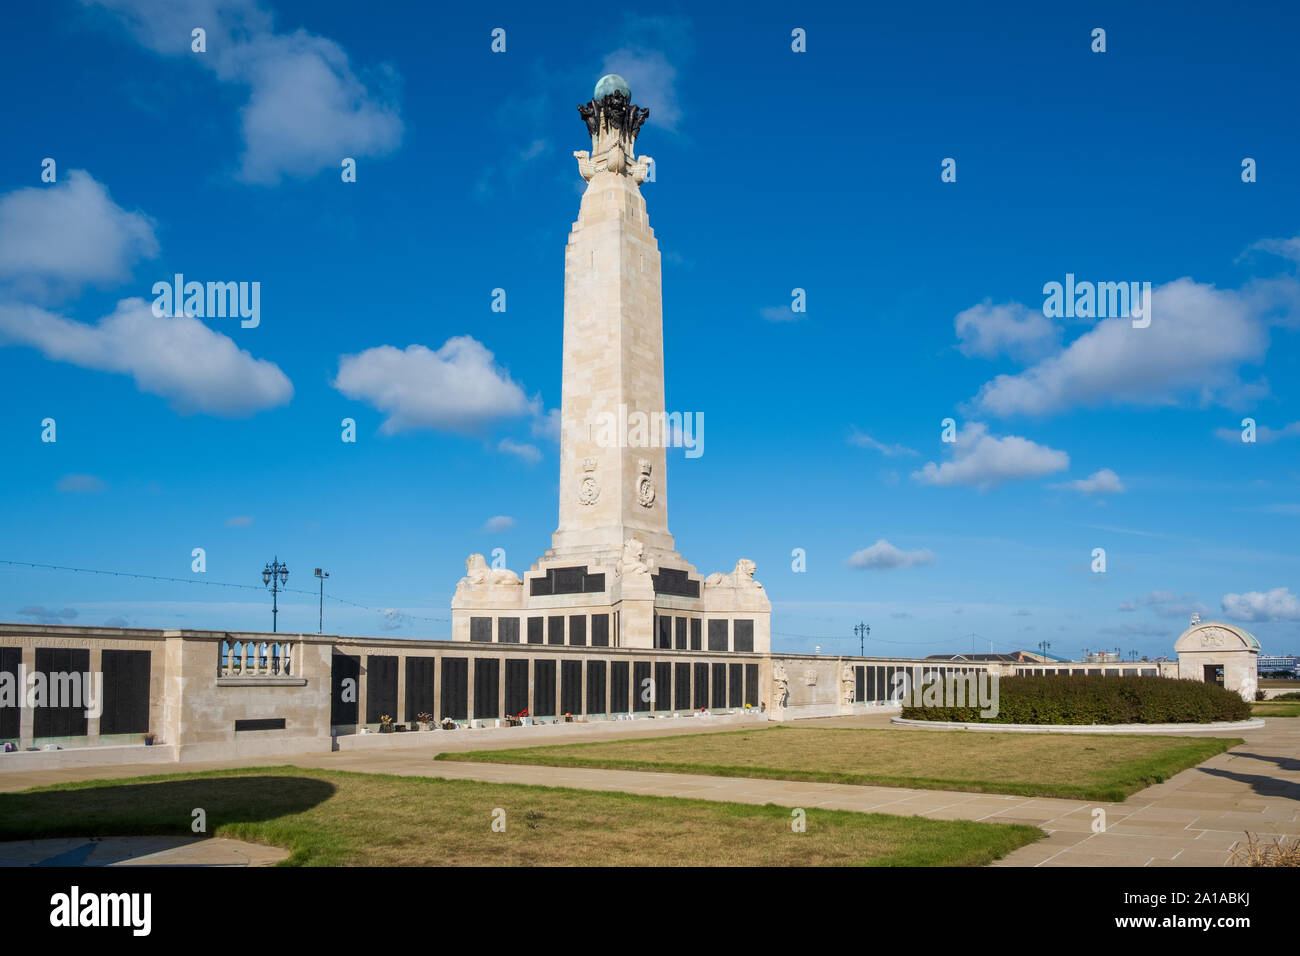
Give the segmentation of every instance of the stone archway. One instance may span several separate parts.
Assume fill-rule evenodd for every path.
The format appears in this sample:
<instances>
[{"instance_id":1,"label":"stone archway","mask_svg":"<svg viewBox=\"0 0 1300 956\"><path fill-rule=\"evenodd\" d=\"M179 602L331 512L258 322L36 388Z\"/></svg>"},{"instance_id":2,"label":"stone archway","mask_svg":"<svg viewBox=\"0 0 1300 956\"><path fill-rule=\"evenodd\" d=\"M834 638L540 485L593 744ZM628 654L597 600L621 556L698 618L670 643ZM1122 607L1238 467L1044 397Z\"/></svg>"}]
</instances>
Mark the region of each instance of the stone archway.
<instances>
[{"instance_id":1,"label":"stone archway","mask_svg":"<svg viewBox=\"0 0 1300 956\"><path fill-rule=\"evenodd\" d=\"M1205 681L1211 679L1208 675L1221 673L1223 687L1238 693L1247 701L1253 701L1257 688L1257 657L1261 647L1258 640L1247 631L1236 626L1218 622L1205 622L1192 625L1175 641L1179 678Z\"/></svg>"}]
</instances>

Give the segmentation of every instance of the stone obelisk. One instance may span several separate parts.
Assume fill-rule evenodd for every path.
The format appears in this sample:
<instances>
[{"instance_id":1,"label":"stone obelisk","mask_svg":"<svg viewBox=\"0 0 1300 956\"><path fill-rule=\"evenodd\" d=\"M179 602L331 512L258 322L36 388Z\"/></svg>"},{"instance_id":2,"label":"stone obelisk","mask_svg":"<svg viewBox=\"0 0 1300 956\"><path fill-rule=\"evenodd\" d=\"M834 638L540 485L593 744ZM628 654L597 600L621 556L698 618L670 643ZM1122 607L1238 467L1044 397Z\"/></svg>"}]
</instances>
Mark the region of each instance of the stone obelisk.
<instances>
[{"instance_id":1,"label":"stone obelisk","mask_svg":"<svg viewBox=\"0 0 1300 956\"><path fill-rule=\"evenodd\" d=\"M703 576L677 552L667 522L665 390L660 256L640 189L654 161L635 154L635 142L649 111L633 105L627 83L611 74L598 81L592 100L577 108L591 138L591 149L573 153L586 186L565 252L559 522L550 547L521 577L472 553L452 601L453 639L461 641L766 654L770 646L770 602L754 576L755 562L741 558L731 572Z\"/></svg>"},{"instance_id":2,"label":"stone obelisk","mask_svg":"<svg viewBox=\"0 0 1300 956\"><path fill-rule=\"evenodd\" d=\"M617 557L630 537L641 540L649 557L664 558L676 554L668 528L665 456L661 435L628 429L626 422L662 417L665 409L660 254L640 189L652 159L634 156L635 141L649 110L632 105L628 85L613 74L601 79L590 102L578 108L591 136L591 150L574 153L587 186L566 247L561 418L564 439L561 444L559 524L552 541L552 553L605 561Z\"/></svg>"}]
</instances>

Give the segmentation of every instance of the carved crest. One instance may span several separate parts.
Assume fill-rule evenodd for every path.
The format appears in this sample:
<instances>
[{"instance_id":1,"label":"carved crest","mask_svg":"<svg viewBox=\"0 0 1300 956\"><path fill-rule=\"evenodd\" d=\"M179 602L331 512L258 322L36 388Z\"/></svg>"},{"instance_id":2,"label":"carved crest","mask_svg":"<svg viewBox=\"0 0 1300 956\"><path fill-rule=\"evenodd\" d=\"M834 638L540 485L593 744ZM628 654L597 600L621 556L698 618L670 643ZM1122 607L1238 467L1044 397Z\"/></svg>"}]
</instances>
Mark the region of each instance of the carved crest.
<instances>
[{"instance_id":1,"label":"carved crest","mask_svg":"<svg viewBox=\"0 0 1300 956\"><path fill-rule=\"evenodd\" d=\"M1202 647L1213 648L1221 648L1226 646L1228 634L1222 628L1203 628L1200 633L1200 643Z\"/></svg>"},{"instance_id":2,"label":"carved crest","mask_svg":"<svg viewBox=\"0 0 1300 956\"><path fill-rule=\"evenodd\" d=\"M584 475L580 482L578 498L583 505L594 505L600 495L600 484L594 473L597 466L597 459L593 457L585 457L583 464Z\"/></svg>"},{"instance_id":3,"label":"carved crest","mask_svg":"<svg viewBox=\"0 0 1300 956\"><path fill-rule=\"evenodd\" d=\"M652 507L656 496L656 489L650 478L652 466L649 460L640 458L639 463L640 476L637 487L638 502L644 507L648 508Z\"/></svg>"}]
</instances>

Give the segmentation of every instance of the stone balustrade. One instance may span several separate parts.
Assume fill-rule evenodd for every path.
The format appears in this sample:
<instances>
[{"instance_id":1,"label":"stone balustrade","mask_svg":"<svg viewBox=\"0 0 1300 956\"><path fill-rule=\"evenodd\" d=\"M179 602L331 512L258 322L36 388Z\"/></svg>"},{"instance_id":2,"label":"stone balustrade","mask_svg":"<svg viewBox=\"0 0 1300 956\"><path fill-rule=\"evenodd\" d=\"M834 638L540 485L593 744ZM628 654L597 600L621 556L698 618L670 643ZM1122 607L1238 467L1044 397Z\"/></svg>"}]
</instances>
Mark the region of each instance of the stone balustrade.
<instances>
[{"instance_id":1,"label":"stone balustrade","mask_svg":"<svg viewBox=\"0 0 1300 956\"><path fill-rule=\"evenodd\" d=\"M293 645L286 641L234 641L224 640L219 643L218 677L293 677Z\"/></svg>"}]
</instances>

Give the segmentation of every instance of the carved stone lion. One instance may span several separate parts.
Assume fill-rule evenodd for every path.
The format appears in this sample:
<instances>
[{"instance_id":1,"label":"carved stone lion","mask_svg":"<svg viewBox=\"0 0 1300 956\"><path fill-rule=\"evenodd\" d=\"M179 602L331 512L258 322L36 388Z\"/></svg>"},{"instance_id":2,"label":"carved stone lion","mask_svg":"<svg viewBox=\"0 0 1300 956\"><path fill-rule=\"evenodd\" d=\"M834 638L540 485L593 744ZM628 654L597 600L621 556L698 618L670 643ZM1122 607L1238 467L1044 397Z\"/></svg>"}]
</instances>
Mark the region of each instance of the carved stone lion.
<instances>
[{"instance_id":1,"label":"carved stone lion","mask_svg":"<svg viewBox=\"0 0 1300 956\"><path fill-rule=\"evenodd\" d=\"M718 587L749 588L763 590L762 585L754 580L756 568L755 562L749 559L740 559L730 574L716 573L709 575L705 580L706 586Z\"/></svg>"},{"instance_id":2,"label":"carved stone lion","mask_svg":"<svg viewBox=\"0 0 1300 956\"><path fill-rule=\"evenodd\" d=\"M482 554L475 553L466 558L466 575L458 584L458 590L462 588L475 588L497 586L522 586L520 579L513 571L503 568L491 568Z\"/></svg>"},{"instance_id":3,"label":"carved stone lion","mask_svg":"<svg viewBox=\"0 0 1300 956\"><path fill-rule=\"evenodd\" d=\"M639 539L630 538L625 541L622 558L619 569L623 576L648 574L651 570L649 562L644 558L644 545Z\"/></svg>"}]
</instances>

